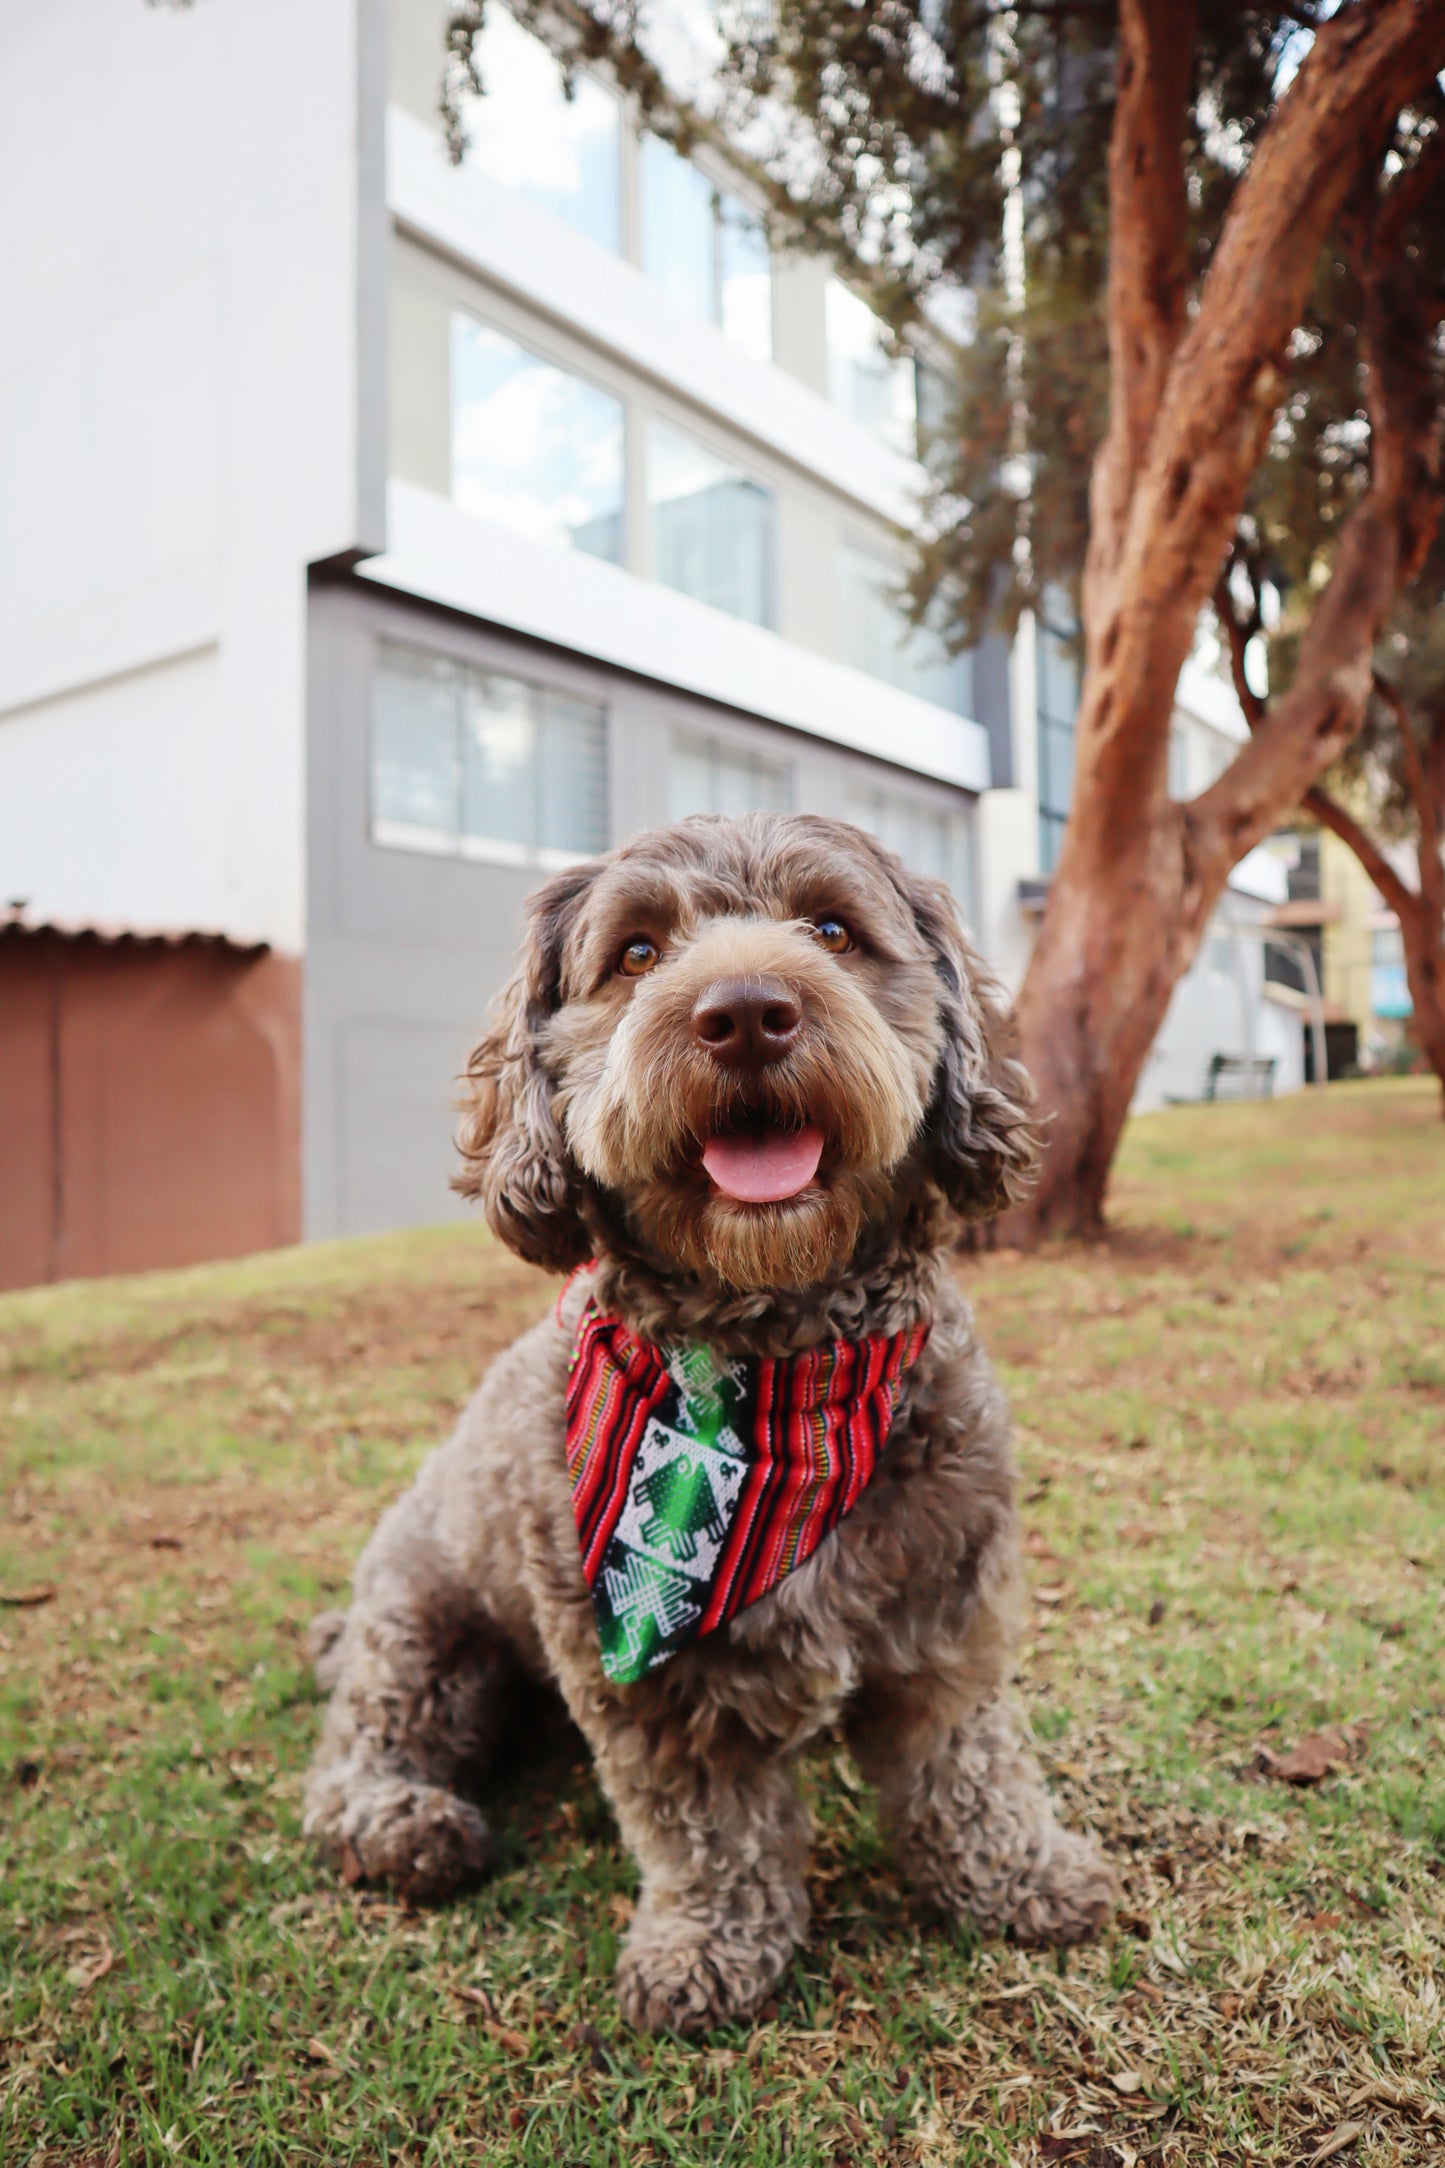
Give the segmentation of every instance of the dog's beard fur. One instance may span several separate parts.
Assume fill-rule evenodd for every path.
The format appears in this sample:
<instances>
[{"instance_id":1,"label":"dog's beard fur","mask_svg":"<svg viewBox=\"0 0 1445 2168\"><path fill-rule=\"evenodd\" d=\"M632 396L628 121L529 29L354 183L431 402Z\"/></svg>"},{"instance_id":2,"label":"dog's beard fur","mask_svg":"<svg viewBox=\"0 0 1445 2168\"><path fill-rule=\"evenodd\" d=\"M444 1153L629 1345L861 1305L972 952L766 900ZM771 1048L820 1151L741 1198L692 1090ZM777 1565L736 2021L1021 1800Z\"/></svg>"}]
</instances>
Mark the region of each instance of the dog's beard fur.
<instances>
[{"instance_id":1,"label":"dog's beard fur","mask_svg":"<svg viewBox=\"0 0 1445 2168\"><path fill-rule=\"evenodd\" d=\"M621 1199L635 1236L652 1252L734 1288L791 1288L820 1280L851 1256L864 1223L887 1204L890 1172L904 1159L923 1119L932 1060L891 1033L861 985L844 980L792 927L754 922L716 923L655 978L636 987L627 1010L603 1036L596 1022L550 1050L563 1080L557 1106L570 1149L584 1172ZM805 1019L798 1040L785 1059L749 1074L721 1070L690 1034L691 1009L703 986L725 971L778 972L800 994ZM742 1203L718 1191L699 1163L708 1136L752 1120L823 1131L824 1157L814 1180L794 1198L767 1204Z\"/></svg>"}]
</instances>

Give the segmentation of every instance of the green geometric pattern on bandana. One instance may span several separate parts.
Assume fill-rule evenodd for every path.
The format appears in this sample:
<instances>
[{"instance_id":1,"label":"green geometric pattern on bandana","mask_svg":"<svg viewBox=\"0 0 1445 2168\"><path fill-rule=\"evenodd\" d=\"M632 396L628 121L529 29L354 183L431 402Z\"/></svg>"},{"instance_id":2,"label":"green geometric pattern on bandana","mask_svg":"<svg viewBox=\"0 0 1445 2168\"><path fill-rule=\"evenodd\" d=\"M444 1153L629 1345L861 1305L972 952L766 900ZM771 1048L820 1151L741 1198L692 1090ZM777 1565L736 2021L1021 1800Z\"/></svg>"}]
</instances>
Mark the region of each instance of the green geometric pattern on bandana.
<instances>
[{"instance_id":1,"label":"green geometric pattern on bandana","mask_svg":"<svg viewBox=\"0 0 1445 2168\"><path fill-rule=\"evenodd\" d=\"M594 1589L604 1672L617 1683L632 1683L663 1660L700 1619L749 1468L747 1451L732 1424L743 1392L743 1372L720 1364L706 1347L677 1347L666 1351L667 1370L677 1393L649 1423L632 1468L626 1499Z\"/></svg>"}]
</instances>

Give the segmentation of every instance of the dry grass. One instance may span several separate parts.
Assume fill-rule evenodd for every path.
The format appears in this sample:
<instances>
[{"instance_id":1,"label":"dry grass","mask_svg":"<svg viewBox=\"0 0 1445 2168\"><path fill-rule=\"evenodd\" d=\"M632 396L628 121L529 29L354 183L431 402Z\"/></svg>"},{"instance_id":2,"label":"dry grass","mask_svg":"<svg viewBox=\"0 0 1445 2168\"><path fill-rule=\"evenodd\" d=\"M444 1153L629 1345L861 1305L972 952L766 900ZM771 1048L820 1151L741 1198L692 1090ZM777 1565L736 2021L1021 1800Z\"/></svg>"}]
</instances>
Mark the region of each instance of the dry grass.
<instances>
[{"instance_id":1,"label":"dry grass","mask_svg":"<svg viewBox=\"0 0 1445 2168\"><path fill-rule=\"evenodd\" d=\"M972 1259L963 1270L1014 1395L1027 1480L1036 1612L1022 1669L1042 1752L1072 1813L1106 1832L1127 1885L1117 1930L1067 1963L968 1939L914 1910L878 1844L869 1801L832 1745L806 1771L817 1820L814 1937L764 2022L696 2048L638 2042L616 2027L607 1983L632 1879L583 1757L561 1721L540 1718L494 1800L502 1870L477 1897L430 1915L338 1890L297 1843L297 1782L316 1723L298 1640L310 1612L340 1588L364 1533L494 1351L547 1296L544 1284L468 1231L341 1245L193 1273L0 1298L7 1522L0 1526L0 1593L53 1597L0 1612L0 1813L4 1858L0 2159L19 2162L942 2162L1423 2163L1445 2159L1445 1663L1445 1146L1428 1089L1406 1081L1258 1108L1180 1110L1135 1124L1120 1174L1117 1234L1099 1250ZM1298 1789L1265 1772L1304 1738L1331 1734L1331 1775Z\"/></svg>"}]
</instances>

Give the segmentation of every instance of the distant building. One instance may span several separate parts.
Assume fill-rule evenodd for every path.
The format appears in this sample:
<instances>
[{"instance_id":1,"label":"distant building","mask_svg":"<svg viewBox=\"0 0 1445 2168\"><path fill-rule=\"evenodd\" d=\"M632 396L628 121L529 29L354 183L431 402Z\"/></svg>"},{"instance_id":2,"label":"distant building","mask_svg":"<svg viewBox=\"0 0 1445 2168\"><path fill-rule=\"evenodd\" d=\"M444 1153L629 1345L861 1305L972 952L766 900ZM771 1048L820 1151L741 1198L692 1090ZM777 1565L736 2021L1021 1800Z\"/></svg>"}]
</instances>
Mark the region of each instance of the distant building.
<instances>
[{"instance_id":1,"label":"distant building","mask_svg":"<svg viewBox=\"0 0 1445 2168\"><path fill-rule=\"evenodd\" d=\"M67 10L13 10L0 32L6 322L0 341L4 627L0 639L0 997L13 1024L0 1059L0 1283L195 1259L276 1241L405 1225L448 1215L452 1079L513 954L522 899L547 869L688 811L799 807L857 820L951 886L985 950L1017 981L1069 801L1075 687L1062 642L1045 627L957 658L906 626L896 591L920 487L916 415L927 366L888 357L867 307L817 261L774 258L734 176L647 136L626 98L584 70L567 98L552 60L497 6L489 11L473 154L460 170L447 163L434 119L447 11L441 0L262 0L177 10L79 0ZM1239 1039L1236 975L1163 1061L1181 1088L1206 1049ZM1186 674L1179 728L1229 738L1231 726L1195 718Z\"/></svg>"}]
</instances>

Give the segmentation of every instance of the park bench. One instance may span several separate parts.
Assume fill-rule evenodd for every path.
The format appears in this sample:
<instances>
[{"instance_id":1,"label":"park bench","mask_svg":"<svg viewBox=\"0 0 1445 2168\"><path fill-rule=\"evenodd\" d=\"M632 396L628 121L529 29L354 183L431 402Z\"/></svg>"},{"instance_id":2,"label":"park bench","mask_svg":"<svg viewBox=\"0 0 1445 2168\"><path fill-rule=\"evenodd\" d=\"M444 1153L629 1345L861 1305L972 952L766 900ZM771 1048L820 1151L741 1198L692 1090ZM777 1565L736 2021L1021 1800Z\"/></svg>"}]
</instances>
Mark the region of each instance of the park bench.
<instances>
[{"instance_id":1,"label":"park bench","mask_svg":"<svg viewBox=\"0 0 1445 2168\"><path fill-rule=\"evenodd\" d=\"M1210 1060L1205 1080L1203 1096L1206 1101L1268 1098L1272 1096L1277 1057L1230 1055L1217 1052Z\"/></svg>"}]
</instances>

